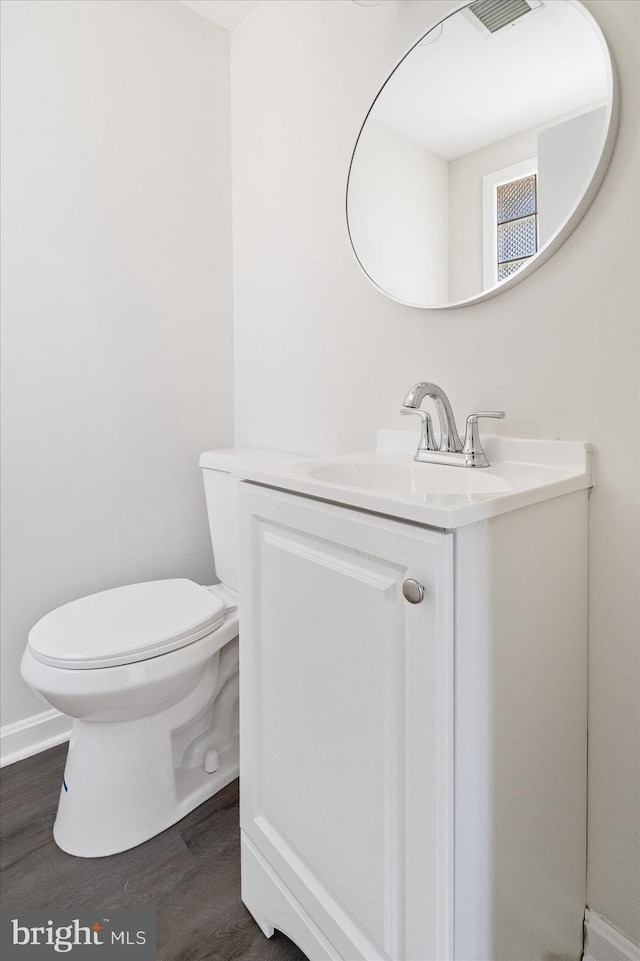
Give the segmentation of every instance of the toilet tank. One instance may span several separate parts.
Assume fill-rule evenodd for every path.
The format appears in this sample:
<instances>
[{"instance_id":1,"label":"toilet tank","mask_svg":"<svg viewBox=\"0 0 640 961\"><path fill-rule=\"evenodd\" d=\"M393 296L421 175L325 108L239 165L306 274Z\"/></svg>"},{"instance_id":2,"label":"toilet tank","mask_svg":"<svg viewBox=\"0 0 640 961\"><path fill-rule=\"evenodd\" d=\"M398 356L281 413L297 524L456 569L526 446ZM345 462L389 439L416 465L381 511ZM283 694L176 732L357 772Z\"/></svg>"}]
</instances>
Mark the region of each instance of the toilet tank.
<instances>
[{"instance_id":1,"label":"toilet tank","mask_svg":"<svg viewBox=\"0 0 640 961\"><path fill-rule=\"evenodd\" d=\"M238 592L238 489L243 465L259 466L300 459L298 455L286 454L267 450L244 448L230 448L203 452L199 462L203 474L206 502L216 575L221 583Z\"/></svg>"},{"instance_id":2,"label":"toilet tank","mask_svg":"<svg viewBox=\"0 0 640 961\"><path fill-rule=\"evenodd\" d=\"M200 460L203 475L206 503L216 576L220 582L238 592L238 479L232 473L236 459L236 451L232 449L208 451L202 454Z\"/></svg>"}]
</instances>

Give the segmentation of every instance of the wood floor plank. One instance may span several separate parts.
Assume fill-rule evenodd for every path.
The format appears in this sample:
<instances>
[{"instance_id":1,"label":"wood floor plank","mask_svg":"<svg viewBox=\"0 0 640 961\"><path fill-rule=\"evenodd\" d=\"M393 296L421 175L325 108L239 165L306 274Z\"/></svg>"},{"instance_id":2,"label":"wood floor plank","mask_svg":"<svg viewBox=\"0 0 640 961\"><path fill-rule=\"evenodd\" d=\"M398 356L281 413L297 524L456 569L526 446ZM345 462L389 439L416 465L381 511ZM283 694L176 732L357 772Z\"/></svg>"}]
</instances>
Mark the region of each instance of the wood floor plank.
<instances>
[{"instance_id":1,"label":"wood floor plank","mask_svg":"<svg viewBox=\"0 0 640 961\"><path fill-rule=\"evenodd\" d=\"M267 940L240 900L239 792L237 780L171 828L134 849L105 858L87 859L64 854L54 843L52 834L67 746L62 745L3 769L0 783L0 904L7 910L47 909L152 909L157 913L157 961L307 961L306 956L280 932Z\"/></svg>"}]
</instances>

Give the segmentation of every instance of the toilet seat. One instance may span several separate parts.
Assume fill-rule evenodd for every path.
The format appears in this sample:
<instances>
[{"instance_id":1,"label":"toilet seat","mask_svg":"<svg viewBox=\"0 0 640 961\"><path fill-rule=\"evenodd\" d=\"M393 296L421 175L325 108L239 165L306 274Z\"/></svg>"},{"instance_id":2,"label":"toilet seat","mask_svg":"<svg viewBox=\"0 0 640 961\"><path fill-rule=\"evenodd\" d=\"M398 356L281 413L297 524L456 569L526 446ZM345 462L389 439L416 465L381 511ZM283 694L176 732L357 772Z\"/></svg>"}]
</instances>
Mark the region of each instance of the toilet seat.
<instances>
[{"instance_id":1,"label":"toilet seat","mask_svg":"<svg viewBox=\"0 0 640 961\"><path fill-rule=\"evenodd\" d=\"M75 600L47 614L32 628L28 638L28 648L35 659L52 667L72 669L97 669L138 662L184 647L214 632L224 622L225 602L219 595L192 581L180 578L139 583L105 591Z\"/></svg>"}]
</instances>

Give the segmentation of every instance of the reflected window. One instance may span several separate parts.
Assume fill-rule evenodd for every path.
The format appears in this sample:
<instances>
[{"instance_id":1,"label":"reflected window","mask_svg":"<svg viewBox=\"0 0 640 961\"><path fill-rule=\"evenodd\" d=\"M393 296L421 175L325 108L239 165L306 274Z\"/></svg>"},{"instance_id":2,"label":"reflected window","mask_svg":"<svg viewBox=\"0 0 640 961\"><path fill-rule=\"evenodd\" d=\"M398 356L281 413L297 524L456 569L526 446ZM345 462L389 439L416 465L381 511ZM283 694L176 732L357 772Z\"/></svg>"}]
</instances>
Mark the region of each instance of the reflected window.
<instances>
[{"instance_id":1,"label":"reflected window","mask_svg":"<svg viewBox=\"0 0 640 961\"><path fill-rule=\"evenodd\" d=\"M503 281L523 267L538 250L537 174L532 174L522 178L498 185L496 191L497 253L497 281Z\"/></svg>"}]
</instances>

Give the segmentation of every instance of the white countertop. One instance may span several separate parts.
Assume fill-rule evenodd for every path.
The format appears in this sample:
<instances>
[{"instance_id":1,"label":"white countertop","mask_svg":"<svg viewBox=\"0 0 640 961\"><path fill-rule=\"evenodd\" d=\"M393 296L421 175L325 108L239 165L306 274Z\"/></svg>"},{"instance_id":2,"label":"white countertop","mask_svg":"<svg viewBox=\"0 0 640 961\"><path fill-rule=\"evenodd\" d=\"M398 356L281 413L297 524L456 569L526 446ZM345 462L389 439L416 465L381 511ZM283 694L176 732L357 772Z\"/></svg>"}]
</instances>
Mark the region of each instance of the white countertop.
<instances>
[{"instance_id":1,"label":"white countertop","mask_svg":"<svg viewBox=\"0 0 640 961\"><path fill-rule=\"evenodd\" d=\"M380 430L376 450L325 457L314 457L257 449L233 449L205 452L200 459L200 466L229 471L242 480L442 529L452 529L591 486L591 450L586 443L485 436L483 443L491 464L489 468L470 468L416 463L413 458L418 442L418 432L410 430Z\"/></svg>"}]
</instances>

